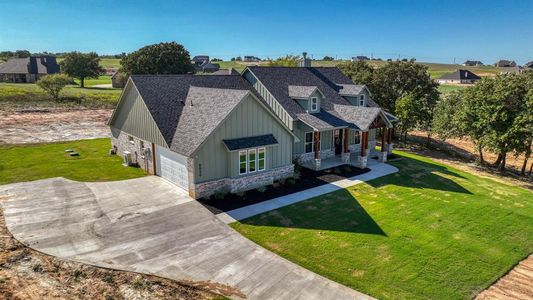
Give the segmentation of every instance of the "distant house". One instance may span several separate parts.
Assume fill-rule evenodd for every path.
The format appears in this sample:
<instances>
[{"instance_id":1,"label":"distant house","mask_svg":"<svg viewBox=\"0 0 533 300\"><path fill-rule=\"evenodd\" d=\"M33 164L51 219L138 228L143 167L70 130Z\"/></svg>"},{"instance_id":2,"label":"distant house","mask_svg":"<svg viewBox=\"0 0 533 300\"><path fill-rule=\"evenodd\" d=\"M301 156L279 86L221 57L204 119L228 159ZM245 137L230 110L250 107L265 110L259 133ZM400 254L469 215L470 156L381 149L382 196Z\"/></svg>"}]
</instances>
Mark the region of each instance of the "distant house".
<instances>
[{"instance_id":1,"label":"distant house","mask_svg":"<svg viewBox=\"0 0 533 300\"><path fill-rule=\"evenodd\" d=\"M366 61L371 60L366 56L354 56L356 57L352 57L352 61Z\"/></svg>"},{"instance_id":2,"label":"distant house","mask_svg":"<svg viewBox=\"0 0 533 300\"><path fill-rule=\"evenodd\" d=\"M261 61L261 59L255 56L244 56L244 57L243 61L246 62L257 62Z\"/></svg>"},{"instance_id":3,"label":"distant house","mask_svg":"<svg viewBox=\"0 0 533 300\"><path fill-rule=\"evenodd\" d=\"M494 64L494 66L499 67L515 67L517 66L515 61L504 60L500 60Z\"/></svg>"},{"instance_id":4,"label":"distant house","mask_svg":"<svg viewBox=\"0 0 533 300\"><path fill-rule=\"evenodd\" d=\"M466 66L483 66L483 63L480 61L474 61L468 60L466 61L461 65Z\"/></svg>"},{"instance_id":5,"label":"distant house","mask_svg":"<svg viewBox=\"0 0 533 300\"><path fill-rule=\"evenodd\" d=\"M236 70L234 68L231 68L227 69L220 69L212 73L212 75L240 75L240 73Z\"/></svg>"},{"instance_id":6,"label":"distant house","mask_svg":"<svg viewBox=\"0 0 533 300\"><path fill-rule=\"evenodd\" d=\"M32 56L25 58L13 58L2 64L0 64L0 81L19 83L34 83L40 79L44 75L57 73L61 70L54 56Z\"/></svg>"},{"instance_id":7,"label":"distant house","mask_svg":"<svg viewBox=\"0 0 533 300\"><path fill-rule=\"evenodd\" d=\"M525 69L523 67L519 66L514 66L516 67L511 67L505 68L502 72L501 70L500 74L519 74L523 73Z\"/></svg>"},{"instance_id":8,"label":"distant house","mask_svg":"<svg viewBox=\"0 0 533 300\"><path fill-rule=\"evenodd\" d=\"M481 79L479 76L468 70L467 70L460 69L456 71L455 72L443 75L442 77L437 80L440 84L472 84Z\"/></svg>"},{"instance_id":9,"label":"distant house","mask_svg":"<svg viewBox=\"0 0 533 300\"><path fill-rule=\"evenodd\" d=\"M220 69L220 65L215 63L207 62L200 66L201 72L208 73L212 73L217 71Z\"/></svg>"},{"instance_id":10,"label":"distant house","mask_svg":"<svg viewBox=\"0 0 533 300\"><path fill-rule=\"evenodd\" d=\"M195 65L201 65L205 63L210 61L210 57L206 55L197 55L199 56L194 56L191 61Z\"/></svg>"},{"instance_id":11,"label":"distant house","mask_svg":"<svg viewBox=\"0 0 533 300\"><path fill-rule=\"evenodd\" d=\"M533 69L533 61L531 61L527 63L524 65L525 70L526 69L531 69L529 70Z\"/></svg>"},{"instance_id":12,"label":"distant house","mask_svg":"<svg viewBox=\"0 0 533 300\"><path fill-rule=\"evenodd\" d=\"M120 72L121 71L116 71L111 77L112 87L115 88L124 88L126 82L128 77L127 76L127 75Z\"/></svg>"}]
</instances>

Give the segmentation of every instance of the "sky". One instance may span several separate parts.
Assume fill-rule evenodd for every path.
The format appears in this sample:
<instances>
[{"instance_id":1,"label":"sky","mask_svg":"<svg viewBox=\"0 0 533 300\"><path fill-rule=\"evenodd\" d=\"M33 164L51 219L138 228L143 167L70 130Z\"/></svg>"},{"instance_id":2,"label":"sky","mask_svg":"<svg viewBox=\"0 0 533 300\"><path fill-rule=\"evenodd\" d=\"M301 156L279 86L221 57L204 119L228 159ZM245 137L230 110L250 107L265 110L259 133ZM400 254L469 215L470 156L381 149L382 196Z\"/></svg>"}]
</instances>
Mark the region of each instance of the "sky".
<instances>
[{"instance_id":1,"label":"sky","mask_svg":"<svg viewBox=\"0 0 533 300\"><path fill-rule=\"evenodd\" d=\"M341 58L363 55L379 58L415 58L419 61L451 63L460 63L467 59L493 63L499 59L512 59L521 64L533 60L533 0L517 1L513 0L457 1L446 0L316 1L240 0L184 1L124 1L110 0L104 1L82 0L54 1L0 0L0 51L24 49L36 52L94 51L101 54L129 53L149 44L175 41L185 46L192 56L206 54L217 58L228 59L235 56L253 55L263 58L274 58L288 54L298 55L305 51L314 58L321 58L326 55Z\"/></svg>"}]
</instances>

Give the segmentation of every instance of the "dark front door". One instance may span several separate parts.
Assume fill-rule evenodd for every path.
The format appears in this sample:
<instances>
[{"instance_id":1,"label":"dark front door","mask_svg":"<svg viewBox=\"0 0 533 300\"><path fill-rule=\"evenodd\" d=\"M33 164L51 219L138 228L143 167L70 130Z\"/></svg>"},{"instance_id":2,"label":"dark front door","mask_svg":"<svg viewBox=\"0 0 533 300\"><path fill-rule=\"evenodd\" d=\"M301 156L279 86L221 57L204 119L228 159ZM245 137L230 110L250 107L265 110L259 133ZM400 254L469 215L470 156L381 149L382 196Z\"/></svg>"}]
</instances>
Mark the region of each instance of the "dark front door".
<instances>
[{"instance_id":1,"label":"dark front door","mask_svg":"<svg viewBox=\"0 0 533 300\"><path fill-rule=\"evenodd\" d=\"M334 139L335 155L340 155L342 152L342 146L343 144L342 137L343 139L342 130L334 130Z\"/></svg>"}]
</instances>

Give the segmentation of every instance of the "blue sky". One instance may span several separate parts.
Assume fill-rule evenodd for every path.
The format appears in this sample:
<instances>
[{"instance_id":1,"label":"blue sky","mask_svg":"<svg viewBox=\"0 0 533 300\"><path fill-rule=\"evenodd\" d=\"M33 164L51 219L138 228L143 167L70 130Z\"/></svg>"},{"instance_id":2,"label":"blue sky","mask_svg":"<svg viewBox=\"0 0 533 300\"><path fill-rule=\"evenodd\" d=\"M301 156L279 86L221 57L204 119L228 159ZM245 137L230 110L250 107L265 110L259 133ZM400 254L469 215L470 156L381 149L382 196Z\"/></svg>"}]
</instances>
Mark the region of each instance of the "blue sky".
<instances>
[{"instance_id":1,"label":"blue sky","mask_svg":"<svg viewBox=\"0 0 533 300\"><path fill-rule=\"evenodd\" d=\"M162 41L176 41L184 45L192 55L203 54L226 59L238 55L255 55L261 57L276 57L286 54L299 54L305 50L316 59L327 55L347 58L355 55L364 55L384 58L415 57L420 61L449 62L473 59L491 63L500 58L514 59L521 63L533 60L533 1L491 1L402 0L392 1L257 1L245 0L223 1L99 1L85 0L53 1L10 1L0 0L0 50L28 49L33 52L46 51L59 52L77 50L110 54L133 51L145 45Z\"/></svg>"}]
</instances>

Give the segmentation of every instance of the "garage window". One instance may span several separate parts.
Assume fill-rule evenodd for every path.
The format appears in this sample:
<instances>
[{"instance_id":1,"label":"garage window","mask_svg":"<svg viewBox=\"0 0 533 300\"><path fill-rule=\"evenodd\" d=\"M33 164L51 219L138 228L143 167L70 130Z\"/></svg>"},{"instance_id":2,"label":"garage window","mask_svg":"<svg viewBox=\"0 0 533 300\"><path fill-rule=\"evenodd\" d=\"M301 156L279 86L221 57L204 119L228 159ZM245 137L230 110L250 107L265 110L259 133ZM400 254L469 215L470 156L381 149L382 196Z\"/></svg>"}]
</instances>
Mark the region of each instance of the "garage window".
<instances>
[{"instance_id":1,"label":"garage window","mask_svg":"<svg viewBox=\"0 0 533 300\"><path fill-rule=\"evenodd\" d=\"M247 152L245 151L239 151L239 174L246 174L247 170Z\"/></svg>"}]
</instances>

